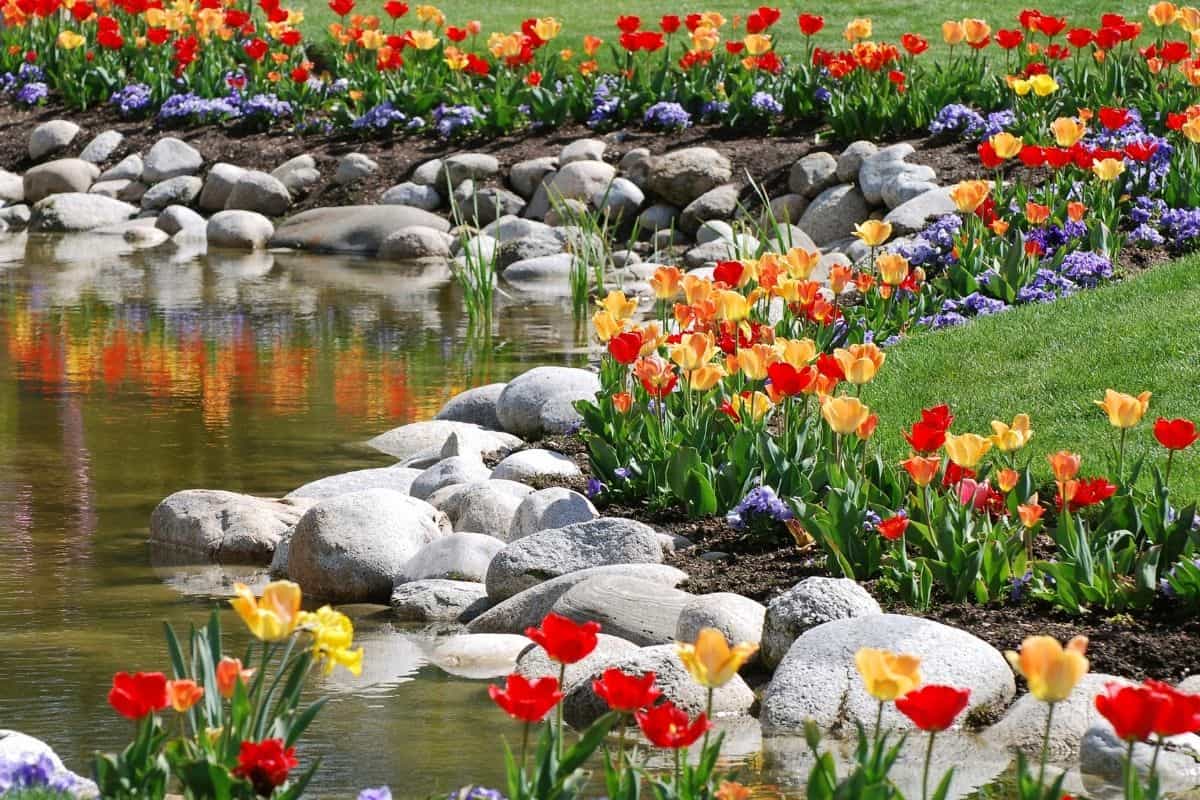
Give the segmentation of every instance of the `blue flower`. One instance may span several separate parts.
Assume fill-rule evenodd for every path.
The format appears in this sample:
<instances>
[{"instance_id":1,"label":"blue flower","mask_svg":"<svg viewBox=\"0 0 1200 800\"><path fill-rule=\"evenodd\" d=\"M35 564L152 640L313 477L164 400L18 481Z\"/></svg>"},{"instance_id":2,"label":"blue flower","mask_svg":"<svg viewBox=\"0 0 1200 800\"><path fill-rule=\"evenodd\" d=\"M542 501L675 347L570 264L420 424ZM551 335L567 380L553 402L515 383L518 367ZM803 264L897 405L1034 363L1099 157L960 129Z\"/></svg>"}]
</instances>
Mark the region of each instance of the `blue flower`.
<instances>
[{"instance_id":1,"label":"blue flower","mask_svg":"<svg viewBox=\"0 0 1200 800\"><path fill-rule=\"evenodd\" d=\"M777 115L783 113L783 105L770 93L764 91L760 91L753 94L750 101L750 106L758 113L764 115Z\"/></svg>"},{"instance_id":2,"label":"blue flower","mask_svg":"<svg viewBox=\"0 0 1200 800\"><path fill-rule=\"evenodd\" d=\"M597 478L593 477L588 479L585 490L586 493L589 498L594 498L604 492L606 488L605 484Z\"/></svg>"},{"instance_id":3,"label":"blue flower","mask_svg":"<svg viewBox=\"0 0 1200 800\"><path fill-rule=\"evenodd\" d=\"M616 478L623 481L628 480L631 473L629 469L625 467L620 467L615 469L613 473Z\"/></svg>"},{"instance_id":4,"label":"blue flower","mask_svg":"<svg viewBox=\"0 0 1200 800\"><path fill-rule=\"evenodd\" d=\"M480 786L466 786L448 795L447 800L506 800L505 796L498 790L488 788Z\"/></svg>"},{"instance_id":5,"label":"blue flower","mask_svg":"<svg viewBox=\"0 0 1200 800\"><path fill-rule=\"evenodd\" d=\"M645 111L643 121L646 126L653 129L667 131L682 130L691 126L692 122L690 114L677 102L657 102Z\"/></svg>"},{"instance_id":6,"label":"blue flower","mask_svg":"<svg viewBox=\"0 0 1200 800\"><path fill-rule=\"evenodd\" d=\"M140 83L132 83L113 93L110 97L109 103L117 108L119 114L124 117L132 117L146 112L152 103L151 90L148 85Z\"/></svg>"},{"instance_id":7,"label":"blue flower","mask_svg":"<svg viewBox=\"0 0 1200 800\"><path fill-rule=\"evenodd\" d=\"M793 510L768 486L759 486L750 490L742 500L726 516L727 523L736 530L744 530L756 522L770 520L776 522L785 522L793 518Z\"/></svg>"},{"instance_id":8,"label":"blue flower","mask_svg":"<svg viewBox=\"0 0 1200 800\"><path fill-rule=\"evenodd\" d=\"M385 786L383 787L363 789L358 795L357 800L392 800L392 794L389 788Z\"/></svg>"},{"instance_id":9,"label":"blue flower","mask_svg":"<svg viewBox=\"0 0 1200 800\"><path fill-rule=\"evenodd\" d=\"M826 87L818 87L813 94L813 98L816 103L822 105L828 104L832 98L832 94Z\"/></svg>"}]
</instances>

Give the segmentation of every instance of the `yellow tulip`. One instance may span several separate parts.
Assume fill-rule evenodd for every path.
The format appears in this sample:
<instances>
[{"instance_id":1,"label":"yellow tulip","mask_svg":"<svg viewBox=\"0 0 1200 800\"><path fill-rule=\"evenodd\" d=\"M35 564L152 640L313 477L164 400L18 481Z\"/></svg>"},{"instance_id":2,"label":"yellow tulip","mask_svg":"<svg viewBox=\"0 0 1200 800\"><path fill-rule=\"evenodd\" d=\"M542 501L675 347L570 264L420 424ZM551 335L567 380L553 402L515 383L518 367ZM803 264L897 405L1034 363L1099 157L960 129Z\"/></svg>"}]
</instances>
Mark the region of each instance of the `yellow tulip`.
<instances>
[{"instance_id":1,"label":"yellow tulip","mask_svg":"<svg viewBox=\"0 0 1200 800\"><path fill-rule=\"evenodd\" d=\"M414 30L409 33L409 40L411 45L418 50L425 51L431 50L437 46L439 42L438 37L429 31L423 30ZM364 39L368 32L364 30Z\"/></svg>"},{"instance_id":2,"label":"yellow tulip","mask_svg":"<svg viewBox=\"0 0 1200 800\"><path fill-rule=\"evenodd\" d=\"M655 294L656 299L663 300L668 300L676 296L679 292L683 273L679 268L665 266L657 268L648 282Z\"/></svg>"},{"instance_id":3,"label":"yellow tulip","mask_svg":"<svg viewBox=\"0 0 1200 800\"><path fill-rule=\"evenodd\" d=\"M704 628L699 631L695 643L676 643L677 653L684 666L695 681L702 686L713 689L723 686L731 680L739 670L758 650L758 645L750 642L739 643L731 648L722 633L714 628Z\"/></svg>"},{"instance_id":4,"label":"yellow tulip","mask_svg":"<svg viewBox=\"0 0 1200 800\"><path fill-rule=\"evenodd\" d=\"M1092 170L1096 177L1103 181L1108 182L1114 181L1125 172L1125 165L1123 159L1111 158L1106 158L1096 162L1092 166Z\"/></svg>"},{"instance_id":5,"label":"yellow tulip","mask_svg":"<svg viewBox=\"0 0 1200 800\"><path fill-rule=\"evenodd\" d=\"M547 42L552 40L558 36L562 28L562 24L556 18L547 16L537 19L533 26L534 33L541 39Z\"/></svg>"},{"instance_id":6,"label":"yellow tulip","mask_svg":"<svg viewBox=\"0 0 1200 800\"><path fill-rule=\"evenodd\" d=\"M822 417L835 433L842 435L849 435L855 433L858 428L870 415L870 409L857 398L846 395L825 399L821 408Z\"/></svg>"},{"instance_id":7,"label":"yellow tulip","mask_svg":"<svg viewBox=\"0 0 1200 800\"><path fill-rule=\"evenodd\" d=\"M876 247L885 243L892 233L892 224L881 220L867 220L855 226L854 235L870 247Z\"/></svg>"},{"instance_id":8,"label":"yellow tulip","mask_svg":"<svg viewBox=\"0 0 1200 800\"><path fill-rule=\"evenodd\" d=\"M1183 125L1181 130L1191 143L1200 143L1200 116L1188 119Z\"/></svg>"},{"instance_id":9,"label":"yellow tulip","mask_svg":"<svg viewBox=\"0 0 1200 800\"><path fill-rule=\"evenodd\" d=\"M1020 152L1024 144L1022 137L1016 136L1007 132L1001 132L990 137L989 141L997 156L1003 159L1009 159L1017 156Z\"/></svg>"},{"instance_id":10,"label":"yellow tulip","mask_svg":"<svg viewBox=\"0 0 1200 800\"><path fill-rule=\"evenodd\" d=\"M1064 700L1069 696L1080 679L1088 672L1089 664L1085 654L1088 641L1086 637L1076 635L1065 648L1054 638L1047 636L1030 636L1023 641L1019 653L1008 651L1006 656L1012 667L1026 679L1031 695L1044 702L1055 703Z\"/></svg>"},{"instance_id":11,"label":"yellow tulip","mask_svg":"<svg viewBox=\"0 0 1200 800\"><path fill-rule=\"evenodd\" d=\"M851 20L847 25L843 33L843 36L849 44L862 39L869 39L872 34L873 27L871 19L867 18L857 18Z\"/></svg>"},{"instance_id":12,"label":"yellow tulip","mask_svg":"<svg viewBox=\"0 0 1200 800\"><path fill-rule=\"evenodd\" d=\"M989 182L981 180L968 180L959 182L950 192L950 197L955 203L959 211L963 213L973 213L984 202L990 191Z\"/></svg>"},{"instance_id":13,"label":"yellow tulip","mask_svg":"<svg viewBox=\"0 0 1200 800\"><path fill-rule=\"evenodd\" d=\"M1053 93L1058 90L1059 86L1052 76L1046 74L1040 74L1030 78L1030 83L1035 94L1040 97L1045 97Z\"/></svg>"},{"instance_id":14,"label":"yellow tulip","mask_svg":"<svg viewBox=\"0 0 1200 800\"><path fill-rule=\"evenodd\" d=\"M469 62L467 54L454 47L446 47L443 59L449 69L456 72L465 69Z\"/></svg>"},{"instance_id":15,"label":"yellow tulip","mask_svg":"<svg viewBox=\"0 0 1200 800\"><path fill-rule=\"evenodd\" d=\"M1031 428L1029 415L1023 413L1015 416L1011 426L997 420L991 421L991 426L994 432L990 439L993 445L1002 452L1012 452L1020 449L1026 445L1032 437L1033 433Z\"/></svg>"},{"instance_id":16,"label":"yellow tulip","mask_svg":"<svg viewBox=\"0 0 1200 800\"><path fill-rule=\"evenodd\" d=\"M748 417L757 422L774 406L769 397L762 392L756 391L748 395L744 393L735 395L731 402L734 409L743 420Z\"/></svg>"},{"instance_id":17,"label":"yellow tulip","mask_svg":"<svg viewBox=\"0 0 1200 800\"><path fill-rule=\"evenodd\" d=\"M711 335L700 333L682 335L679 344L670 349L670 359L683 370L688 371L696 370L710 363L716 352L716 347Z\"/></svg>"},{"instance_id":18,"label":"yellow tulip","mask_svg":"<svg viewBox=\"0 0 1200 800\"><path fill-rule=\"evenodd\" d=\"M606 343L624 330L624 322L614 317L610 312L603 310L598 310L591 319L598 338L602 343Z\"/></svg>"},{"instance_id":19,"label":"yellow tulip","mask_svg":"<svg viewBox=\"0 0 1200 800\"><path fill-rule=\"evenodd\" d=\"M1157 27L1164 27L1173 24L1179 17L1179 10L1172 2L1157 2L1149 7L1148 11L1148 15Z\"/></svg>"},{"instance_id":20,"label":"yellow tulip","mask_svg":"<svg viewBox=\"0 0 1200 800\"><path fill-rule=\"evenodd\" d=\"M1069 117L1058 117L1050 126L1051 132L1054 136L1056 143L1059 147L1070 147L1080 140L1086 132L1086 126L1080 120Z\"/></svg>"},{"instance_id":21,"label":"yellow tulip","mask_svg":"<svg viewBox=\"0 0 1200 800\"><path fill-rule=\"evenodd\" d=\"M708 25L700 25L691 33L692 50L699 52L710 52L716 49L720 42L720 35L716 29Z\"/></svg>"},{"instance_id":22,"label":"yellow tulip","mask_svg":"<svg viewBox=\"0 0 1200 800\"><path fill-rule=\"evenodd\" d=\"M1048 461L1052 468L1052 472L1057 482L1064 482L1072 480L1078 474L1081 463L1081 456L1067 451L1063 450L1047 456Z\"/></svg>"},{"instance_id":23,"label":"yellow tulip","mask_svg":"<svg viewBox=\"0 0 1200 800\"><path fill-rule=\"evenodd\" d=\"M445 16L441 10L434 6L430 5L418 5L414 12L417 18L422 22L433 25L439 28L445 26Z\"/></svg>"},{"instance_id":24,"label":"yellow tulip","mask_svg":"<svg viewBox=\"0 0 1200 800\"><path fill-rule=\"evenodd\" d=\"M1189 6L1179 8L1179 24L1188 34L1193 34L1200 29L1200 9Z\"/></svg>"},{"instance_id":25,"label":"yellow tulip","mask_svg":"<svg viewBox=\"0 0 1200 800\"><path fill-rule=\"evenodd\" d=\"M868 693L882 702L891 702L918 688L921 683L920 658L914 655L894 653L890 651L863 647L855 653L855 663Z\"/></svg>"},{"instance_id":26,"label":"yellow tulip","mask_svg":"<svg viewBox=\"0 0 1200 800\"><path fill-rule=\"evenodd\" d=\"M1140 422L1148 408L1151 392L1145 391L1136 397L1107 388L1103 401L1094 401L1096 405L1105 411L1112 426L1124 429L1132 428Z\"/></svg>"},{"instance_id":27,"label":"yellow tulip","mask_svg":"<svg viewBox=\"0 0 1200 800\"><path fill-rule=\"evenodd\" d=\"M1026 79L1014 79L1009 82L1010 88L1018 95L1023 97L1028 95L1032 90L1032 85L1030 81Z\"/></svg>"},{"instance_id":28,"label":"yellow tulip","mask_svg":"<svg viewBox=\"0 0 1200 800\"><path fill-rule=\"evenodd\" d=\"M323 606L315 612L305 612L300 615L299 624L313 636L313 651L317 658L323 665L323 673L329 675L338 664L357 676L361 674L363 655L363 649L351 650L354 630L351 620L343 614L334 610L329 606Z\"/></svg>"},{"instance_id":29,"label":"yellow tulip","mask_svg":"<svg viewBox=\"0 0 1200 800\"><path fill-rule=\"evenodd\" d=\"M685 373L685 379L690 390L703 392L711 389L717 385L726 375L724 368L716 364L709 364Z\"/></svg>"},{"instance_id":30,"label":"yellow tulip","mask_svg":"<svg viewBox=\"0 0 1200 800\"><path fill-rule=\"evenodd\" d=\"M818 265L822 254L818 251L810 251L799 248L791 248L784 256L787 272L790 277L797 280L808 280L813 270Z\"/></svg>"},{"instance_id":31,"label":"yellow tulip","mask_svg":"<svg viewBox=\"0 0 1200 800\"><path fill-rule=\"evenodd\" d=\"M876 267L883 282L890 286L899 286L909 276L909 261L901 255L896 253L886 253L876 257Z\"/></svg>"},{"instance_id":32,"label":"yellow tulip","mask_svg":"<svg viewBox=\"0 0 1200 800\"><path fill-rule=\"evenodd\" d=\"M743 320L749 316L750 304L747 298L737 291L727 290L720 292L716 298L717 316L722 320L735 322Z\"/></svg>"},{"instance_id":33,"label":"yellow tulip","mask_svg":"<svg viewBox=\"0 0 1200 800\"><path fill-rule=\"evenodd\" d=\"M611 314L615 319L622 320L630 318L636 312L637 306L636 299L627 298L623 292L618 290L611 290L603 300L599 302L600 307Z\"/></svg>"},{"instance_id":34,"label":"yellow tulip","mask_svg":"<svg viewBox=\"0 0 1200 800\"><path fill-rule=\"evenodd\" d=\"M860 385L870 382L875 377L885 361L886 355L879 347L872 343L850 345L851 347L834 349L833 356L841 367L847 381L856 385Z\"/></svg>"},{"instance_id":35,"label":"yellow tulip","mask_svg":"<svg viewBox=\"0 0 1200 800\"><path fill-rule=\"evenodd\" d=\"M796 369L800 369L806 366L816 357L817 353L815 342L807 337L800 339L780 339L775 342L775 347L780 359Z\"/></svg>"},{"instance_id":36,"label":"yellow tulip","mask_svg":"<svg viewBox=\"0 0 1200 800\"><path fill-rule=\"evenodd\" d=\"M87 40L79 34L69 30L62 30L59 34L56 40L56 46L61 49L68 50L73 50L83 45Z\"/></svg>"},{"instance_id":37,"label":"yellow tulip","mask_svg":"<svg viewBox=\"0 0 1200 800\"><path fill-rule=\"evenodd\" d=\"M752 56L760 56L770 51L772 47L772 43L770 35L762 34L750 34L744 37L743 42L746 52Z\"/></svg>"},{"instance_id":38,"label":"yellow tulip","mask_svg":"<svg viewBox=\"0 0 1200 800\"><path fill-rule=\"evenodd\" d=\"M256 598L250 588L241 583L235 583L234 589L237 596L230 600L231 605L253 635L260 640L272 642L287 638L295 629L299 618L302 593L299 585L289 581L270 582L264 589L261 598Z\"/></svg>"},{"instance_id":39,"label":"yellow tulip","mask_svg":"<svg viewBox=\"0 0 1200 800\"><path fill-rule=\"evenodd\" d=\"M978 44L988 39L991 33L991 29L987 22L981 19L968 18L963 20L962 24L966 41L971 44Z\"/></svg>"},{"instance_id":40,"label":"yellow tulip","mask_svg":"<svg viewBox=\"0 0 1200 800\"><path fill-rule=\"evenodd\" d=\"M989 439L973 433L967 433L959 435L947 435L944 447L950 460L960 467L967 469L972 469L976 467L993 444Z\"/></svg>"},{"instance_id":41,"label":"yellow tulip","mask_svg":"<svg viewBox=\"0 0 1200 800\"><path fill-rule=\"evenodd\" d=\"M953 20L946 20L941 27L944 42L949 45L952 46L962 43L967 35L964 27L961 22Z\"/></svg>"}]
</instances>

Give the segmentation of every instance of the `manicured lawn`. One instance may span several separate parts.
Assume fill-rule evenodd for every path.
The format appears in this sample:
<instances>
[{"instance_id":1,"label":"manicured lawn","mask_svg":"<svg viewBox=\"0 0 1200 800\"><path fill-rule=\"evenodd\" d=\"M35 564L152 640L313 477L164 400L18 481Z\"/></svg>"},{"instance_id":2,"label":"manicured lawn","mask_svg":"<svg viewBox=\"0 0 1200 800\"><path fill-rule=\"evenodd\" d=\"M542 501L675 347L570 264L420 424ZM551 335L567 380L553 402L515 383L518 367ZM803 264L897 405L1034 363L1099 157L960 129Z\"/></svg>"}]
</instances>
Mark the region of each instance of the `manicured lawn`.
<instances>
[{"instance_id":1,"label":"manicured lawn","mask_svg":"<svg viewBox=\"0 0 1200 800\"><path fill-rule=\"evenodd\" d=\"M448 0L434 3L445 12L451 24L461 24L473 18L482 21L485 32L515 30L525 17L554 15L564 22L562 45L577 48L584 34L591 34L615 41L615 18L620 14L634 14L649 22L669 13L682 14L709 10L718 11L731 20L736 14L743 17L761 3L750 0L720 0L669 2L662 0L625 0L585 3L556 0ZM828 28L819 35L820 44L828 48L841 44L840 31L852 17L872 17L876 36L894 41L904 32L917 31L940 45L940 25L943 20L968 16L986 18L994 29L1016 27L1016 16L1022 8L1038 5L1028 0L999 0L985 3L978 0L888 0L872 2L841 3L830 0L817 0L799 5L774 3L785 12L778 28L782 52L799 51L802 41L794 21L799 11L824 15ZM1043 10L1094 28L1102 12L1117 12L1145 21L1147 3L1113 0L1098 5L1086 0L1062 0L1040 4ZM299 0L290 4L305 9L308 29L315 31L335 19L324 0ZM356 12L381 14L382 0L359 0ZM412 0L413 8L420 0Z\"/></svg>"},{"instance_id":2,"label":"manicured lawn","mask_svg":"<svg viewBox=\"0 0 1200 800\"><path fill-rule=\"evenodd\" d=\"M1149 414L1141 426L1131 431L1129 453L1161 459L1164 452L1153 439L1151 427L1156 416L1187 417L1200 422L1200 338L1196 325L1196 309L1200 307L1200 257L1193 256L1150 271L1122 283L1046 305L1025 307L956 329L918 335L890 350L881 377L864 392L864 399L880 413L881 441L889 454L901 458L908 453L899 429L919 416L920 408L942 402L950 402L957 416L953 431L990 433L989 421L1029 412L1035 433L1030 447L1039 476L1050 478L1044 454L1066 448L1084 455L1084 476L1107 471L1114 450L1114 430L1093 402L1109 387L1132 394L1145 390L1153 391ZM1177 498L1188 501L1200 498L1200 446L1177 455L1171 482Z\"/></svg>"}]
</instances>

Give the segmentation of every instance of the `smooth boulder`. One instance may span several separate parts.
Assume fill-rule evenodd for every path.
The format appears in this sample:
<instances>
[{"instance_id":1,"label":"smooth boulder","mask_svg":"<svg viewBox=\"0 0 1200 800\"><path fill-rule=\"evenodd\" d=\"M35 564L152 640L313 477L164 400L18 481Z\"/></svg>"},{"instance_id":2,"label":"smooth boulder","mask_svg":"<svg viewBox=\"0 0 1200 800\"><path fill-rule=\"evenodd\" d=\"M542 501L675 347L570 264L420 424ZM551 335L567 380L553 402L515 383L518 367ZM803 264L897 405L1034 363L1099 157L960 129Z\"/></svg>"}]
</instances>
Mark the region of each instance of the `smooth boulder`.
<instances>
[{"instance_id":1,"label":"smooth boulder","mask_svg":"<svg viewBox=\"0 0 1200 800\"><path fill-rule=\"evenodd\" d=\"M393 616L399 621L420 623L451 622L467 623L486 610L489 604L483 583L442 579L426 579L399 584L394 588L390 601Z\"/></svg>"},{"instance_id":2,"label":"smooth boulder","mask_svg":"<svg viewBox=\"0 0 1200 800\"><path fill-rule=\"evenodd\" d=\"M305 501L275 500L223 491L195 489L176 492L161 501L152 513L150 523L150 544L163 549L174 561L190 558L204 562L228 564L268 564L280 539L288 528L296 524L310 503Z\"/></svg>"},{"instance_id":3,"label":"smooth boulder","mask_svg":"<svg viewBox=\"0 0 1200 800\"><path fill-rule=\"evenodd\" d=\"M397 205L374 206L351 206L315 208L289 217L278 226L270 242L271 246L315 251L375 255L386 238L395 230L415 226L422 226L446 233L450 224L444 219L421 209Z\"/></svg>"},{"instance_id":4,"label":"smooth boulder","mask_svg":"<svg viewBox=\"0 0 1200 800\"><path fill-rule=\"evenodd\" d=\"M534 368L511 380L498 398L496 406L497 415L505 430L512 434L528 439L534 439L547 433L564 433L568 431L554 429L562 426L557 411L577 400L593 400L601 387L597 374L586 370L565 367L545 366Z\"/></svg>"},{"instance_id":5,"label":"smooth boulder","mask_svg":"<svg viewBox=\"0 0 1200 800\"><path fill-rule=\"evenodd\" d=\"M805 579L783 593L771 599L767 606L762 630L761 659L768 668L773 668L780 663L795 640L812 628L830 621L882 613L879 604L869 593L852 579L813 576Z\"/></svg>"}]
</instances>

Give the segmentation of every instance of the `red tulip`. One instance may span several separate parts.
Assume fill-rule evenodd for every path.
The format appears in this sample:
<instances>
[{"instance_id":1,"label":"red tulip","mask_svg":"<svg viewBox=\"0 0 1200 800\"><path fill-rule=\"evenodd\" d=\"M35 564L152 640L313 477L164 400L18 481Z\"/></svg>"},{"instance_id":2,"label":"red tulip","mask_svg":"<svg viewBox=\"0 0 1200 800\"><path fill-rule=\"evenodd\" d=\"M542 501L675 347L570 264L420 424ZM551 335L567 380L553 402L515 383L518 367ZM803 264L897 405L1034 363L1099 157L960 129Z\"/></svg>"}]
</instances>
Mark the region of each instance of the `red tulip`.
<instances>
[{"instance_id":1,"label":"red tulip","mask_svg":"<svg viewBox=\"0 0 1200 800\"><path fill-rule=\"evenodd\" d=\"M561 664L572 664L581 660L591 653L597 646L597 635L600 630L600 625L594 621L578 624L567 618L554 613L550 613L543 619L540 628L526 628L526 636L542 647L551 659Z\"/></svg>"},{"instance_id":2,"label":"red tulip","mask_svg":"<svg viewBox=\"0 0 1200 800\"><path fill-rule=\"evenodd\" d=\"M1166 700L1165 696L1145 686L1129 685L1113 681L1105 684L1104 690L1096 696L1094 701L1097 711L1112 725L1119 739L1129 742L1138 742L1146 740L1152 733L1160 708Z\"/></svg>"},{"instance_id":3,"label":"red tulip","mask_svg":"<svg viewBox=\"0 0 1200 800\"><path fill-rule=\"evenodd\" d=\"M677 15L670 14L662 16L660 20L660 27L663 32L669 34L673 34L679 29L682 24L682 19Z\"/></svg>"},{"instance_id":4,"label":"red tulip","mask_svg":"<svg viewBox=\"0 0 1200 800\"><path fill-rule=\"evenodd\" d=\"M1024 145L1019 154L1019 158L1026 167L1032 168L1036 168L1044 166L1046 162L1046 157L1044 148L1034 145Z\"/></svg>"},{"instance_id":5,"label":"red tulip","mask_svg":"<svg viewBox=\"0 0 1200 800\"><path fill-rule=\"evenodd\" d=\"M113 676L113 684L108 696L108 702L120 715L132 720L138 720L155 711L165 708L168 703L166 676L161 672L131 674L124 672L120 672Z\"/></svg>"},{"instance_id":6,"label":"red tulip","mask_svg":"<svg viewBox=\"0 0 1200 800\"><path fill-rule=\"evenodd\" d=\"M918 422L913 424L911 431L902 431L904 438L916 452L924 454L936 452L944 445L946 438L945 430L924 422Z\"/></svg>"},{"instance_id":7,"label":"red tulip","mask_svg":"<svg viewBox=\"0 0 1200 800\"><path fill-rule=\"evenodd\" d=\"M503 689L495 685L489 686L489 696L503 710L515 719L530 723L541 722L565 695L559 689L558 679L551 677L541 677L531 682L521 675L512 674L506 677L506 683Z\"/></svg>"},{"instance_id":8,"label":"red tulip","mask_svg":"<svg viewBox=\"0 0 1200 800\"><path fill-rule=\"evenodd\" d=\"M826 353L821 353L817 358L815 363L818 371L821 375L835 380L840 381L845 379L845 374L838 360L830 354Z\"/></svg>"},{"instance_id":9,"label":"red tulip","mask_svg":"<svg viewBox=\"0 0 1200 800\"><path fill-rule=\"evenodd\" d=\"M930 427L936 428L944 432L948 431L954 420L954 416L948 404L941 404L933 407L922 409L920 422Z\"/></svg>"},{"instance_id":10,"label":"red tulip","mask_svg":"<svg viewBox=\"0 0 1200 800\"><path fill-rule=\"evenodd\" d=\"M1098 477L1076 481L1067 482L1074 484L1074 491L1069 497L1068 507L1069 511L1073 512L1092 505L1102 503L1113 496L1116 492L1118 487L1103 477ZM1062 505L1062 493L1060 492L1057 500L1060 510Z\"/></svg>"},{"instance_id":11,"label":"red tulip","mask_svg":"<svg viewBox=\"0 0 1200 800\"><path fill-rule=\"evenodd\" d=\"M906 33L901 36L901 44L908 53L915 56L925 52L928 48L929 44L927 39L915 33Z\"/></svg>"},{"instance_id":12,"label":"red tulip","mask_svg":"<svg viewBox=\"0 0 1200 800\"><path fill-rule=\"evenodd\" d=\"M643 733L655 746L671 749L687 747L694 743L710 729L711 724L703 712L693 721L689 719L688 714L669 701L645 711L636 712L636 720Z\"/></svg>"},{"instance_id":13,"label":"red tulip","mask_svg":"<svg viewBox=\"0 0 1200 800\"><path fill-rule=\"evenodd\" d=\"M1184 693L1166 683L1154 680L1146 680L1143 685L1159 695L1163 702L1158 706L1152 729L1156 735L1164 737L1200 732L1200 695Z\"/></svg>"},{"instance_id":14,"label":"red tulip","mask_svg":"<svg viewBox=\"0 0 1200 800\"><path fill-rule=\"evenodd\" d=\"M1031 31L1036 30L1038 18L1041 16L1041 12L1035 9L1023 9L1018 16L1018 20L1021 26L1027 30Z\"/></svg>"},{"instance_id":15,"label":"red tulip","mask_svg":"<svg viewBox=\"0 0 1200 800\"><path fill-rule=\"evenodd\" d=\"M781 361L770 365L767 370L772 386L777 393L787 396L795 396L803 393L812 387L817 375L816 369L810 366L799 370L787 363Z\"/></svg>"},{"instance_id":16,"label":"red tulip","mask_svg":"<svg viewBox=\"0 0 1200 800\"><path fill-rule=\"evenodd\" d=\"M1039 14L1036 25L1039 31L1048 37L1052 38L1064 30L1067 24L1067 20L1063 17L1043 16Z\"/></svg>"},{"instance_id":17,"label":"red tulip","mask_svg":"<svg viewBox=\"0 0 1200 800\"><path fill-rule=\"evenodd\" d=\"M275 788L286 782L290 770L298 765L293 748L284 746L283 739L273 738L257 743L246 741L241 742L238 758L238 765L234 770L234 776L250 781L258 795L265 797L271 796Z\"/></svg>"},{"instance_id":18,"label":"red tulip","mask_svg":"<svg viewBox=\"0 0 1200 800\"><path fill-rule=\"evenodd\" d=\"M909 518L902 514L897 514L877 524L876 527L881 536L890 541L895 541L900 539L904 534L909 524Z\"/></svg>"},{"instance_id":19,"label":"red tulip","mask_svg":"<svg viewBox=\"0 0 1200 800\"><path fill-rule=\"evenodd\" d=\"M639 676L631 675L613 667L604 671L602 677L593 682L593 688L596 694L607 703L611 710L628 713L632 713L647 708L661 696L661 692L653 686L657 675L652 671Z\"/></svg>"},{"instance_id":20,"label":"red tulip","mask_svg":"<svg viewBox=\"0 0 1200 800\"><path fill-rule=\"evenodd\" d=\"M712 277L715 282L723 283L731 287L737 287L744 273L745 267L740 261L719 261L714 269Z\"/></svg>"},{"instance_id":21,"label":"red tulip","mask_svg":"<svg viewBox=\"0 0 1200 800\"><path fill-rule=\"evenodd\" d=\"M1130 119L1130 109L1124 108L1102 107L1098 113L1098 117L1102 125L1109 130L1116 130L1126 125Z\"/></svg>"},{"instance_id":22,"label":"red tulip","mask_svg":"<svg viewBox=\"0 0 1200 800\"><path fill-rule=\"evenodd\" d=\"M608 344L609 352L618 363L625 365L631 364L638 358L644 341L642 333L635 331L628 331L612 337Z\"/></svg>"},{"instance_id":23,"label":"red tulip","mask_svg":"<svg viewBox=\"0 0 1200 800\"><path fill-rule=\"evenodd\" d=\"M244 49L248 57L255 61L258 61L265 57L269 48L268 42L260 38L255 38L245 42Z\"/></svg>"},{"instance_id":24,"label":"red tulip","mask_svg":"<svg viewBox=\"0 0 1200 800\"><path fill-rule=\"evenodd\" d=\"M801 14L798 18L798 24L801 31L805 36L811 36L821 31L824 27L825 21L822 16L810 14Z\"/></svg>"},{"instance_id":25,"label":"red tulip","mask_svg":"<svg viewBox=\"0 0 1200 800\"><path fill-rule=\"evenodd\" d=\"M1157 143L1153 141L1135 141L1126 145L1123 152L1130 159L1137 162L1146 162L1150 160L1157 151L1158 147Z\"/></svg>"},{"instance_id":26,"label":"red tulip","mask_svg":"<svg viewBox=\"0 0 1200 800\"><path fill-rule=\"evenodd\" d=\"M617 18L616 26L624 33L631 34L639 30L641 25L641 21L639 17L634 15L622 15Z\"/></svg>"},{"instance_id":27,"label":"red tulip","mask_svg":"<svg viewBox=\"0 0 1200 800\"><path fill-rule=\"evenodd\" d=\"M1090 29L1084 28L1075 28L1067 33L1067 41L1073 46L1080 49L1086 47L1092 43L1093 39L1093 33Z\"/></svg>"},{"instance_id":28,"label":"red tulip","mask_svg":"<svg viewBox=\"0 0 1200 800\"><path fill-rule=\"evenodd\" d=\"M1007 30L998 30L995 36L997 45L1003 49L1008 50L1018 47L1024 40L1024 33L1020 30L1015 29Z\"/></svg>"},{"instance_id":29,"label":"red tulip","mask_svg":"<svg viewBox=\"0 0 1200 800\"><path fill-rule=\"evenodd\" d=\"M337 16L347 16L353 9L355 4L353 0L329 0L329 7Z\"/></svg>"},{"instance_id":30,"label":"red tulip","mask_svg":"<svg viewBox=\"0 0 1200 800\"><path fill-rule=\"evenodd\" d=\"M1004 160L997 155L990 141L985 141L978 145L977 152L983 166L990 169L996 168L1003 164Z\"/></svg>"},{"instance_id":31,"label":"red tulip","mask_svg":"<svg viewBox=\"0 0 1200 800\"><path fill-rule=\"evenodd\" d=\"M391 19L396 19L407 14L409 10L409 5L399 0L388 0L383 7L385 12Z\"/></svg>"},{"instance_id":32,"label":"red tulip","mask_svg":"<svg viewBox=\"0 0 1200 800\"><path fill-rule=\"evenodd\" d=\"M1169 420L1159 417L1154 426L1154 436L1163 447L1172 450L1182 450L1187 448L1200 438L1195 423L1190 420L1183 418Z\"/></svg>"},{"instance_id":33,"label":"red tulip","mask_svg":"<svg viewBox=\"0 0 1200 800\"><path fill-rule=\"evenodd\" d=\"M935 684L924 686L899 698L895 702L896 708L910 720L920 730L933 733L944 731L950 727L958 716L968 705L970 694L969 690Z\"/></svg>"}]
</instances>

